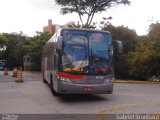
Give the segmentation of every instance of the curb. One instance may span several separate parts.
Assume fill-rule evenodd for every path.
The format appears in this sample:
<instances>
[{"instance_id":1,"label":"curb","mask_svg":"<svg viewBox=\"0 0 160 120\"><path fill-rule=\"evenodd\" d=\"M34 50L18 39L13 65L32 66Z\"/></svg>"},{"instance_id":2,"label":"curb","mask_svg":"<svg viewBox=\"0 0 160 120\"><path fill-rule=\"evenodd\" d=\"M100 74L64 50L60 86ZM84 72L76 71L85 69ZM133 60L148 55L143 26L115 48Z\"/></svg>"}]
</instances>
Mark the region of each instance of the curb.
<instances>
[{"instance_id":1,"label":"curb","mask_svg":"<svg viewBox=\"0 0 160 120\"><path fill-rule=\"evenodd\" d=\"M39 75L43 74L41 72L29 71L22 71L24 72L34 74Z\"/></svg>"},{"instance_id":2,"label":"curb","mask_svg":"<svg viewBox=\"0 0 160 120\"><path fill-rule=\"evenodd\" d=\"M127 80L115 80L114 83L121 83L134 84L160 84L160 80L159 82L149 81L141 81Z\"/></svg>"}]
</instances>

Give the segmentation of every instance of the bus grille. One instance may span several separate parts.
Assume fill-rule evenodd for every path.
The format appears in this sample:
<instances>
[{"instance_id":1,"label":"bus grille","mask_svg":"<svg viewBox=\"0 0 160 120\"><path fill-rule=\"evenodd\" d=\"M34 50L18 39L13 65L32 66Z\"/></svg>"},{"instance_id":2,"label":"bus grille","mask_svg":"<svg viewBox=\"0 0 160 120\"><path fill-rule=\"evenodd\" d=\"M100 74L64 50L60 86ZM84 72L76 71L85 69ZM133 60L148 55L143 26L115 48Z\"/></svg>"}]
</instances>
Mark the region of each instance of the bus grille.
<instances>
[{"instance_id":1,"label":"bus grille","mask_svg":"<svg viewBox=\"0 0 160 120\"><path fill-rule=\"evenodd\" d=\"M95 79L91 79L89 80L72 80L72 83L77 84L101 84L105 81L103 80L97 79L99 80Z\"/></svg>"}]
</instances>

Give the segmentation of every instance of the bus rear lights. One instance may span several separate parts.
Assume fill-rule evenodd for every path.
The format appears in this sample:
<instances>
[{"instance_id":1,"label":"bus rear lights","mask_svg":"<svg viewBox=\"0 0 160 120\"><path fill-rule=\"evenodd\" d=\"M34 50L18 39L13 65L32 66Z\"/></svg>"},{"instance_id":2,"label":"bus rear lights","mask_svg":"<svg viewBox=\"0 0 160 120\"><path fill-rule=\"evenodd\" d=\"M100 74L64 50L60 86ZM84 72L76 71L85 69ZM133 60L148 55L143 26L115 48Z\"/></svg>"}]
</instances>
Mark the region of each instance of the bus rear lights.
<instances>
[{"instance_id":1,"label":"bus rear lights","mask_svg":"<svg viewBox=\"0 0 160 120\"><path fill-rule=\"evenodd\" d=\"M93 89L93 87L83 87L83 90L86 91L92 91Z\"/></svg>"}]
</instances>

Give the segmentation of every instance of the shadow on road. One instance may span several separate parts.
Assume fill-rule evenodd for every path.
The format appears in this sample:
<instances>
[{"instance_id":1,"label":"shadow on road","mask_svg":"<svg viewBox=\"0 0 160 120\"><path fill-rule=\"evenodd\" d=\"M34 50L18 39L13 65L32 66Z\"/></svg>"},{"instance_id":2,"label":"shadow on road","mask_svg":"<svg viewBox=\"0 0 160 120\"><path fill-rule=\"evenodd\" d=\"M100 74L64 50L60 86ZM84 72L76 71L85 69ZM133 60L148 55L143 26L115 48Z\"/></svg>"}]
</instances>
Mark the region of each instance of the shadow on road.
<instances>
[{"instance_id":1,"label":"shadow on road","mask_svg":"<svg viewBox=\"0 0 160 120\"><path fill-rule=\"evenodd\" d=\"M83 94L85 95L81 94L83 95L77 94L74 94L70 95L64 95L58 96L60 100L60 101L65 102L72 102L70 103L77 102L91 102L100 101L104 101L109 100L107 98L97 95Z\"/></svg>"}]
</instances>

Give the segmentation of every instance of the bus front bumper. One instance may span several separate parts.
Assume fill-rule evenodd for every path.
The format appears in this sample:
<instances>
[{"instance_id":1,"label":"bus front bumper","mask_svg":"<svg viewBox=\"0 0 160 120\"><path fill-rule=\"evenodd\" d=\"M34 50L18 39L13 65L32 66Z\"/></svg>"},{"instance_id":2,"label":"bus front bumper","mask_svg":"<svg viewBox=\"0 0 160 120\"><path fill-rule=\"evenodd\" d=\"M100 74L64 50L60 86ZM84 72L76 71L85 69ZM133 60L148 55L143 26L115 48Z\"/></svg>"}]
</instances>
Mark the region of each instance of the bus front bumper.
<instances>
[{"instance_id":1,"label":"bus front bumper","mask_svg":"<svg viewBox=\"0 0 160 120\"><path fill-rule=\"evenodd\" d=\"M112 94L113 90L113 82L108 82L100 84L75 84L71 82L67 82L59 81L58 86L56 92L62 94Z\"/></svg>"}]
</instances>

